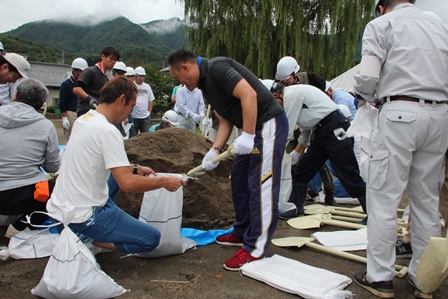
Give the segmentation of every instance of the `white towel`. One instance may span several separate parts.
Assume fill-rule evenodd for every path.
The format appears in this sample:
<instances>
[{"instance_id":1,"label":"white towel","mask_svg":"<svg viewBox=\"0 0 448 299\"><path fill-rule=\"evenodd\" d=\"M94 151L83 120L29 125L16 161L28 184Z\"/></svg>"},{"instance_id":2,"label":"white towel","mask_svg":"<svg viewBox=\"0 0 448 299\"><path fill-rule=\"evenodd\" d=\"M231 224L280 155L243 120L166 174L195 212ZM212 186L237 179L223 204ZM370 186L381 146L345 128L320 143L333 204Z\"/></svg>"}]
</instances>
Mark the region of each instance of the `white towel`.
<instances>
[{"instance_id":1,"label":"white towel","mask_svg":"<svg viewBox=\"0 0 448 299\"><path fill-rule=\"evenodd\" d=\"M316 232L311 236L323 245L327 247L333 248L344 251L351 251L366 250L368 241L367 240L367 228L363 228L363 229L342 231L326 232Z\"/></svg>"},{"instance_id":2,"label":"white towel","mask_svg":"<svg viewBox=\"0 0 448 299\"><path fill-rule=\"evenodd\" d=\"M283 257L279 255L275 255L271 257L258 260L244 265L240 268L242 274L263 282L269 285L286 292L299 295L305 298L313 299L348 298L352 298L352 292L342 290L352 282L349 277L332 272L321 268L313 267L291 259Z\"/></svg>"}]
</instances>

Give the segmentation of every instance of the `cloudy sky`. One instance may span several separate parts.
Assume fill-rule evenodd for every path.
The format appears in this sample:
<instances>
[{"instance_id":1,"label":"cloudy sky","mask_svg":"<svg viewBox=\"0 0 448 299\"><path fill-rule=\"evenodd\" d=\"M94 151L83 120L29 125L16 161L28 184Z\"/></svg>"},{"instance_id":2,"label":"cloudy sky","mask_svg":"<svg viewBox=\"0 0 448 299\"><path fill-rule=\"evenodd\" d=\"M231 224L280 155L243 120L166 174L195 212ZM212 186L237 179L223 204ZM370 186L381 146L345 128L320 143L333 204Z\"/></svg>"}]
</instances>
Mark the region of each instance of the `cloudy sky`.
<instances>
[{"instance_id":1,"label":"cloudy sky","mask_svg":"<svg viewBox=\"0 0 448 299\"><path fill-rule=\"evenodd\" d=\"M119 15L124 16L134 23L145 23L154 20L175 17L183 18L184 9L179 0L79 0L75 1L69 0L1 0L0 4L2 11L0 21L0 32L2 33L16 28L23 24L34 21L53 18L59 18L76 22L80 18L88 15L93 16L92 23L106 19L111 19ZM417 6L424 10L432 11L436 13L448 24L448 0L416 0Z\"/></svg>"}]
</instances>

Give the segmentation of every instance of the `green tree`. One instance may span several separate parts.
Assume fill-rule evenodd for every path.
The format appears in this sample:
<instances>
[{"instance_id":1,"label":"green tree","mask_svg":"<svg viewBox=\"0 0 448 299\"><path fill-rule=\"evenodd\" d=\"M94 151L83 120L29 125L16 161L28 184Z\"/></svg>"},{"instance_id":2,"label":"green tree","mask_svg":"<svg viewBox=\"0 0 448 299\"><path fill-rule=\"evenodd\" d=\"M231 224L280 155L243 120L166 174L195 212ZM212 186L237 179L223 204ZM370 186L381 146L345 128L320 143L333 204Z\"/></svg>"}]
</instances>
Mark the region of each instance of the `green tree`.
<instances>
[{"instance_id":1,"label":"green tree","mask_svg":"<svg viewBox=\"0 0 448 299\"><path fill-rule=\"evenodd\" d=\"M322 75L327 78L331 78L341 73L354 65L356 49L360 42L360 34L366 23L372 16L373 1L369 0L233 0L226 1L209 0L176 0L185 4L185 15L191 24L195 24L189 31L189 47L198 54L207 57L228 56L242 63L258 76L262 78L273 78L278 60L287 54L296 58L303 71L311 71Z\"/></svg>"}]
</instances>

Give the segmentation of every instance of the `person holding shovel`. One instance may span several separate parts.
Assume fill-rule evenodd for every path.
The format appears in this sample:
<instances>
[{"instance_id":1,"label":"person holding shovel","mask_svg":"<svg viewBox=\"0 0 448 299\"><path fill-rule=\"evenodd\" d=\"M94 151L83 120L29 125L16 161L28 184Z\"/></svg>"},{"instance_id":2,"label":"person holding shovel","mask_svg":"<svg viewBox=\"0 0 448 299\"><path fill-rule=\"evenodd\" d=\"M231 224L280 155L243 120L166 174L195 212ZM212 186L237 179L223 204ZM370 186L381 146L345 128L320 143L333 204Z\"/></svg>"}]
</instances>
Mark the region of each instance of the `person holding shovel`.
<instances>
[{"instance_id":1,"label":"person holding shovel","mask_svg":"<svg viewBox=\"0 0 448 299\"><path fill-rule=\"evenodd\" d=\"M193 52L184 49L172 52L167 59L171 75L188 89L193 90L197 87L203 92L204 96L215 112L220 124L213 146L204 157L202 167L209 172L219 165L208 161L218 156L229 137L234 125L243 130L241 135L235 139L234 153L236 154L231 174L231 187L236 216L236 221L233 232L229 235L217 237L216 242L222 245L243 246L233 257L224 262L223 268L233 271L238 271L243 264L265 257L278 222L278 204L280 185L281 164L285 147L288 130L288 124L284 110L277 102L269 91L255 75L242 65L232 59L224 57L219 57L208 59L196 56Z\"/></svg>"},{"instance_id":2,"label":"person holding shovel","mask_svg":"<svg viewBox=\"0 0 448 299\"><path fill-rule=\"evenodd\" d=\"M96 246L118 251L122 253L132 253L149 252L158 246L160 238L160 232L155 228L129 215L118 207L113 199L108 193L107 182L111 173L123 192L143 192L163 188L173 192L186 184L181 178L171 177L158 177L151 168L129 163L124 147L123 139L120 133L112 124L120 121L130 114L136 102L137 92L137 87L133 81L122 76L118 76L107 82L101 90L98 107L89 111L75 121L70 141L65 148L58 179L50 199L47 204L47 209L50 216L57 221L62 221L63 209L66 204L75 208L74 220L69 226L82 242L91 242Z\"/></svg>"},{"instance_id":3,"label":"person holding shovel","mask_svg":"<svg viewBox=\"0 0 448 299\"><path fill-rule=\"evenodd\" d=\"M417 267L431 236L440 236L440 228L438 204L439 198L438 186L442 184L444 167L443 160L448 144L448 115L447 111L448 91L448 26L430 17L417 8L412 0L375 0L375 19L368 23L364 31L362 57L359 74L355 75L354 91L360 101L359 108L372 98L381 100L383 104L379 114L378 123L373 132L370 141L370 169L368 179L368 227L367 270L355 274L355 281L361 286L381 298L394 298L393 279L395 275L394 267L397 224L397 210L402 194L406 190L410 206L412 259L409 268L409 282L415 288L414 296L418 298L432 298L431 294L425 293L420 290L416 277Z\"/></svg>"}]
</instances>

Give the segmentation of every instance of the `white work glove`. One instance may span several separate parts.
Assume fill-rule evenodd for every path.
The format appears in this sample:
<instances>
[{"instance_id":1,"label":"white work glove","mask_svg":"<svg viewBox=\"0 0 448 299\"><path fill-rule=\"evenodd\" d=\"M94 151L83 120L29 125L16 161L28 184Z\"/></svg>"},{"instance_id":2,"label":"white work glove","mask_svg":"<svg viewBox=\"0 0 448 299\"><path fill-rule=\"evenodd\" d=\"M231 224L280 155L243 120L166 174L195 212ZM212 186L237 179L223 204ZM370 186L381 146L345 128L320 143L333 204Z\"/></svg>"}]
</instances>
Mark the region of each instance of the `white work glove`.
<instances>
[{"instance_id":1,"label":"white work glove","mask_svg":"<svg viewBox=\"0 0 448 299\"><path fill-rule=\"evenodd\" d=\"M291 163L292 165L296 165L299 159L300 155L300 153L294 150L290 153L291 157L291 160L292 158Z\"/></svg>"},{"instance_id":2,"label":"white work glove","mask_svg":"<svg viewBox=\"0 0 448 299\"><path fill-rule=\"evenodd\" d=\"M215 163L208 162L210 161L210 160L215 158L219 155L217 151L212 148L211 148L208 152L204 157L202 161L202 168L207 171L210 171L217 167L219 165L219 161Z\"/></svg>"},{"instance_id":3,"label":"white work glove","mask_svg":"<svg viewBox=\"0 0 448 299\"><path fill-rule=\"evenodd\" d=\"M253 135L243 131L241 135L237 138L235 140L235 144L234 153L237 154L242 155L246 155L251 153L254 147L254 142L255 134Z\"/></svg>"},{"instance_id":4,"label":"white work glove","mask_svg":"<svg viewBox=\"0 0 448 299\"><path fill-rule=\"evenodd\" d=\"M70 123L67 117L63 117L62 120L62 125L64 129L69 130L70 128Z\"/></svg>"},{"instance_id":5,"label":"white work glove","mask_svg":"<svg viewBox=\"0 0 448 299\"><path fill-rule=\"evenodd\" d=\"M210 118L204 118L202 122L202 123L204 127L208 127L209 126L211 122Z\"/></svg>"},{"instance_id":6,"label":"white work glove","mask_svg":"<svg viewBox=\"0 0 448 299\"><path fill-rule=\"evenodd\" d=\"M197 114L193 114L192 116L193 120L197 123L200 123L202 120L201 116Z\"/></svg>"},{"instance_id":7,"label":"white work glove","mask_svg":"<svg viewBox=\"0 0 448 299\"><path fill-rule=\"evenodd\" d=\"M204 113L200 113L199 115L201 120L200 121L204 120L205 116L205 114Z\"/></svg>"}]
</instances>

